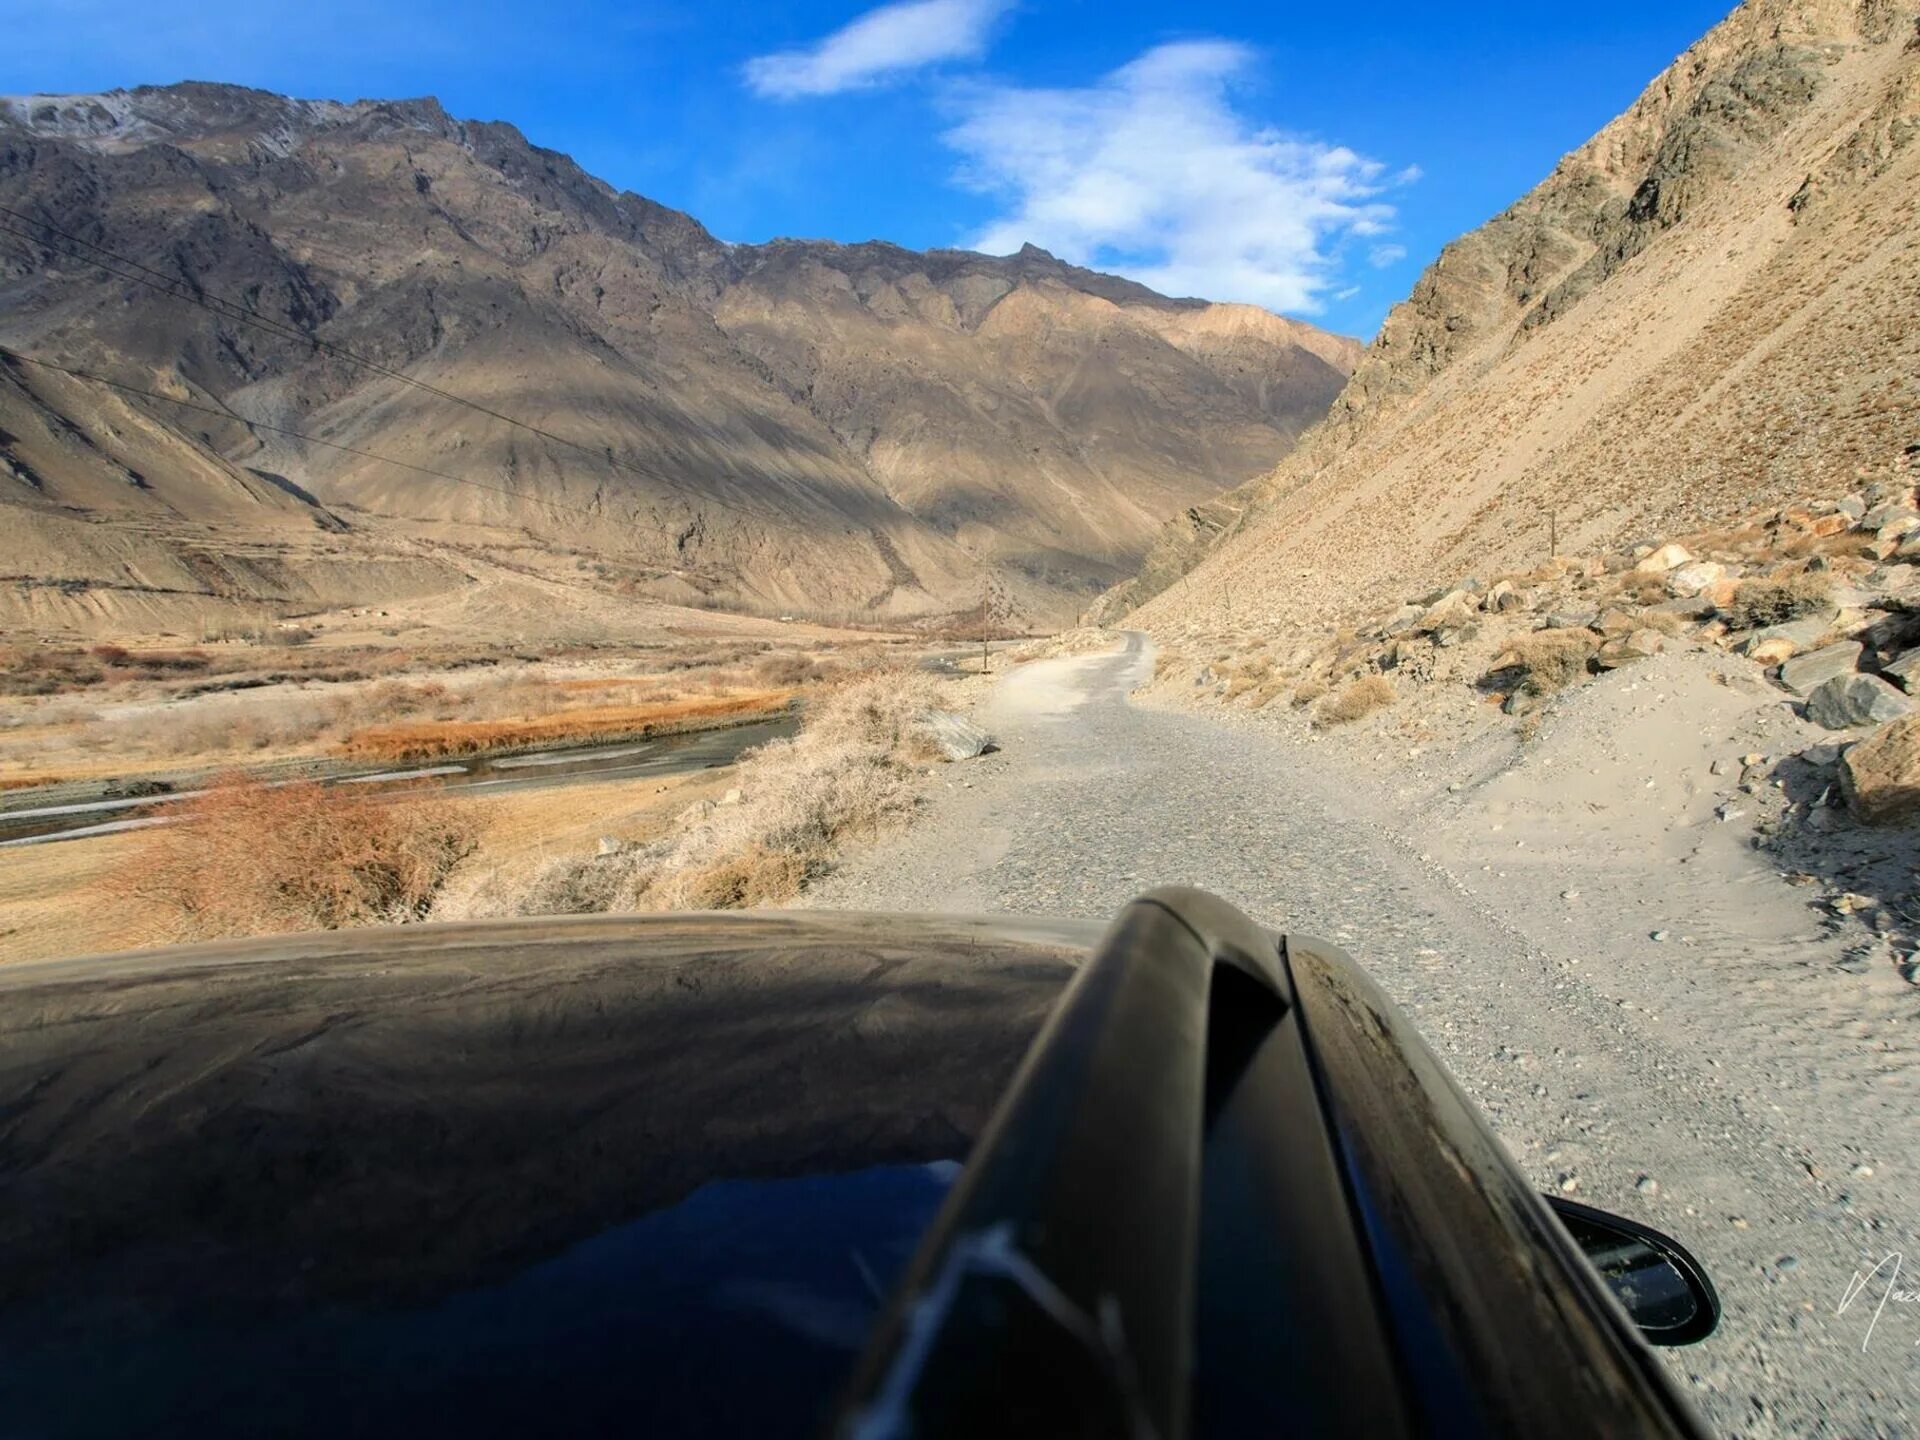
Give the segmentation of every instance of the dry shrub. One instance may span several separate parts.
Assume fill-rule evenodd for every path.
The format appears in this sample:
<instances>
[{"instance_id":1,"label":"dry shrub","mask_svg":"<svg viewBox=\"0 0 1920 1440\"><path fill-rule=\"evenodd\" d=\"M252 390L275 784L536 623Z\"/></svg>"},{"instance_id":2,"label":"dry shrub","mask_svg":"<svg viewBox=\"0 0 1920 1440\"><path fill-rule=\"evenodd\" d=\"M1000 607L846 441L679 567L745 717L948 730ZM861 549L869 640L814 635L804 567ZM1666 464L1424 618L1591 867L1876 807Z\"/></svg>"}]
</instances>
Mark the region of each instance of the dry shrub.
<instances>
[{"instance_id":1,"label":"dry shrub","mask_svg":"<svg viewBox=\"0 0 1920 1440\"><path fill-rule=\"evenodd\" d=\"M1750 579L1739 584L1723 613L1732 629L1756 628L1828 611L1832 603L1832 583L1826 575L1816 572L1806 572L1775 579Z\"/></svg>"},{"instance_id":2,"label":"dry shrub","mask_svg":"<svg viewBox=\"0 0 1920 1440\"><path fill-rule=\"evenodd\" d=\"M391 798L306 782L272 786L235 775L217 782L206 794L181 806L177 823L148 831L134 861L111 888L171 916L178 938L207 938L406 922L423 918L450 871L477 846L474 826L448 799L415 794Z\"/></svg>"},{"instance_id":3,"label":"dry shrub","mask_svg":"<svg viewBox=\"0 0 1920 1440\"><path fill-rule=\"evenodd\" d=\"M1272 662L1268 657L1260 656L1237 666L1230 672L1231 678L1226 693L1227 700L1235 699L1266 684L1272 676Z\"/></svg>"},{"instance_id":4,"label":"dry shrub","mask_svg":"<svg viewBox=\"0 0 1920 1440\"><path fill-rule=\"evenodd\" d=\"M584 707L525 719L424 721L364 728L351 734L341 743L341 751L350 757L383 761L415 761L556 743L669 734L712 721L748 719L781 710L791 698L784 692L759 692L711 699L686 699L634 705Z\"/></svg>"},{"instance_id":5,"label":"dry shrub","mask_svg":"<svg viewBox=\"0 0 1920 1440\"><path fill-rule=\"evenodd\" d=\"M813 659L806 655L768 655L757 661L752 670L754 678L763 685L794 687L811 681L819 677L819 667Z\"/></svg>"},{"instance_id":6,"label":"dry shrub","mask_svg":"<svg viewBox=\"0 0 1920 1440\"><path fill-rule=\"evenodd\" d=\"M848 840L874 834L905 820L916 803L915 768L939 755L921 721L940 699L936 681L915 670L870 672L835 686L814 703L798 736L762 746L742 759L737 777L743 798L736 804L694 806L668 836L653 844L606 855L568 857L550 865L505 906L521 914L615 910L727 909L789 899L824 869L836 848Z\"/></svg>"},{"instance_id":7,"label":"dry shrub","mask_svg":"<svg viewBox=\"0 0 1920 1440\"><path fill-rule=\"evenodd\" d=\"M1326 694L1329 687L1325 681L1318 677L1307 677L1295 688L1290 703L1294 708L1303 708Z\"/></svg>"},{"instance_id":8,"label":"dry shrub","mask_svg":"<svg viewBox=\"0 0 1920 1440\"><path fill-rule=\"evenodd\" d=\"M1249 703L1251 708L1263 709L1273 701L1286 687L1287 679L1283 674L1275 674L1260 683L1252 693Z\"/></svg>"},{"instance_id":9,"label":"dry shrub","mask_svg":"<svg viewBox=\"0 0 1920 1440\"><path fill-rule=\"evenodd\" d=\"M1542 697L1557 692L1587 674L1588 661L1598 647L1590 632L1578 630L1551 630L1537 632L1516 638L1497 664L1495 669L1517 669L1520 673L1520 688Z\"/></svg>"},{"instance_id":10,"label":"dry shrub","mask_svg":"<svg viewBox=\"0 0 1920 1440\"><path fill-rule=\"evenodd\" d=\"M1369 675L1351 682L1338 693L1321 704L1315 715L1315 724L1322 728L1356 721L1392 703L1397 696L1393 686L1383 675Z\"/></svg>"},{"instance_id":11,"label":"dry shrub","mask_svg":"<svg viewBox=\"0 0 1920 1440\"><path fill-rule=\"evenodd\" d=\"M1652 604L1667 597L1667 583L1664 575L1632 571L1622 574L1613 592L1617 598L1624 598L1642 605Z\"/></svg>"},{"instance_id":12,"label":"dry shrub","mask_svg":"<svg viewBox=\"0 0 1920 1440\"><path fill-rule=\"evenodd\" d=\"M1687 622L1686 618L1673 612L1647 608L1634 617L1641 627L1651 629L1661 634L1670 636L1679 634L1686 628Z\"/></svg>"}]
</instances>

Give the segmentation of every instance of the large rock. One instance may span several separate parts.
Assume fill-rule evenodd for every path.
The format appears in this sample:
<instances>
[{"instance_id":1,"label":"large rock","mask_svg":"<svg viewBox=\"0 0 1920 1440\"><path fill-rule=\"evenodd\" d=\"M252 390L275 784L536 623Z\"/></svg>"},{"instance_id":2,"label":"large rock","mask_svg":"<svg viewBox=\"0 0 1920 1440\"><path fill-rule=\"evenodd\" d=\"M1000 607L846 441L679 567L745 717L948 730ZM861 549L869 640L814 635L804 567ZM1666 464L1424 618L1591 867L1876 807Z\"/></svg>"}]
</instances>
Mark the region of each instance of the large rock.
<instances>
[{"instance_id":1,"label":"large rock","mask_svg":"<svg viewBox=\"0 0 1920 1440\"><path fill-rule=\"evenodd\" d=\"M1782 637L1773 637L1748 643L1744 653L1751 661L1763 666L1773 666L1789 660L1798 652L1791 641Z\"/></svg>"},{"instance_id":2,"label":"large rock","mask_svg":"<svg viewBox=\"0 0 1920 1440\"><path fill-rule=\"evenodd\" d=\"M919 716L922 728L948 760L956 761L981 755L992 747L993 741L989 733L964 717L952 712L929 710Z\"/></svg>"},{"instance_id":3,"label":"large rock","mask_svg":"<svg viewBox=\"0 0 1920 1440\"><path fill-rule=\"evenodd\" d=\"M1509 612L1525 608L1529 598L1505 579L1495 583L1488 591L1482 602L1483 608L1490 612Z\"/></svg>"},{"instance_id":4,"label":"large rock","mask_svg":"<svg viewBox=\"0 0 1920 1440\"><path fill-rule=\"evenodd\" d=\"M1696 561L1679 566L1668 573L1667 582L1670 591L1676 596L1687 597L1698 596L1727 578L1727 569L1723 564L1709 561Z\"/></svg>"},{"instance_id":5,"label":"large rock","mask_svg":"<svg viewBox=\"0 0 1920 1440\"><path fill-rule=\"evenodd\" d=\"M1635 565L1636 572L1662 574L1689 564L1693 559L1691 553L1678 544L1669 543L1661 546Z\"/></svg>"},{"instance_id":6,"label":"large rock","mask_svg":"<svg viewBox=\"0 0 1920 1440\"><path fill-rule=\"evenodd\" d=\"M1920 528L1920 517L1910 513L1897 516L1881 526L1876 532L1876 540L1883 542L1898 542L1911 533Z\"/></svg>"},{"instance_id":7,"label":"large rock","mask_svg":"<svg viewBox=\"0 0 1920 1440\"><path fill-rule=\"evenodd\" d=\"M1902 519L1920 519L1920 512L1905 504L1891 503L1878 506L1866 513L1858 522L1858 529L1880 531L1883 527Z\"/></svg>"},{"instance_id":8,"label":"large rock","mask_svg":"<svg viewBox=\"0 0 1920 1440\"><path fill-rule=\"evenodd\" d=\"M1886 723L1911 713L1914 703L1895 687L1876 676L1856 673L1834 677L1815 688L1807 698L1807 717L1828 729L1839 730Z\"/></svg>"},{"instance_id":9,"label":"large rock","mask_svg":"<svg viewBox=\"0 0 1920 1440\"><path fill-rule=\"evenodd\" d=\"M1914 692L1920 681L1920 648L1908 650L1882 669L1882 673L1909 692Z\"/></svg>"},{"instance_id":10,"label":"large rock","mask_svg":"<svg viewBox=\"0 0 1920 1440\"><path fill-rule=\"evenodd\" d=\"M1595 654L1595 661L1602 669L1613 669L1658 654L1663 647L1663 639L1659 632L1647 627L1622 636L1617 636L1605 642Z\"/></svg>"},{"instance_id":11,"label":"large rock","mask_svg":"<svg viewBox=\"0 0 1920 1440\"><path fill-rule=\"evenodd\" d=\"M1835 608L1820 613L1743 632L1732 642L1736 653L1747 654L1753 647L1768 641L1782 639L1790 642L1797 653L1816 648L1838 621L1839 611Z\"/></svg>"},{"instance_id":12,"label":"large rock","mask_svg":"<svg viewBox=\"0 0 1920 1440\"><path fill-rule=\"evenodd\" d=\"M1840 760L1839 775L1842 792L1854 814L1864 821L1877 824L1900 820L1920 811L1920 715L1911 715L1892 721L1870 737L1848 748Z\"/></svg>"},{"instance_id":13,"label":"large rock","mask_svg":"<svg viewBox=\"0 0 1920 1440\"><path fill-rule=\"evenodd\" d=\"M1405 633L1415 628L1423 612L1421 607L1414 605L1403 605L1382 626L1382 636L1391 637Z\"/></svg>"},{"instance_id":14,"label":"large rock","mask_svg":"<svg viewBox=\"0 0 1920 1440\"><path fill-rule=\"evenodd\" d=\"M1862 645L1853 641L1842 641L1786 660L1780 667L1780 681L1786 688L1799 695L1806 696L1825 683L1853 672L1863 651Z\"/></svg>"},{"instance_id":15,"label":"large rock","mask_svg":"<svg viewBox=\"0 0 1920 1440\"><path fill-rule=\"evenodd\" d=\"M1472 623L1477 603L1467 591L1455 589L1448 592L1428 607L1416 623L1415 629L1424 633L1431 633L1453 628L1460 628Z\"/></svg>"}]
</instances>

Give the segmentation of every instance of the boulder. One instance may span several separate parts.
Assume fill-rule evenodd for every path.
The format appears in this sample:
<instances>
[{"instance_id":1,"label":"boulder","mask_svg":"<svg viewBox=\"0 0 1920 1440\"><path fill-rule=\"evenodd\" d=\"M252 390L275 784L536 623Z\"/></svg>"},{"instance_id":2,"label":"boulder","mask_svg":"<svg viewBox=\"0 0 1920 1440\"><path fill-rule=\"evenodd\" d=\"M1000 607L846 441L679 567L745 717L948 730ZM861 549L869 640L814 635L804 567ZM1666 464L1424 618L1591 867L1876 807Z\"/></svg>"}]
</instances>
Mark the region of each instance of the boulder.
<instances>
[{"instance_id":1,"label":"boulder","mask_svg":"<svg viewBox=\"0 0 1920 1440\"><path fill-rule=\"evenodd\" d=\"M1838 534L1852 528L1853 523L1843 512L1809 518L1802 527L1811 536L1822 538Z\"/></svg>"},{"instance_id":2,"label":"boulder","mask_svg":"<svg viewBox=\"0 0 1920 1440\"><path fill-rule=\"evenodd\" d=\"M1525 608L1527 604L1527 597L1507 580L1502 580L1495 583L1487 592L1482 602L1483 608L1490 612L1509 612Z\"/></svg>"},{"instance_id":3,"label":"boulder","mask_svg":"<svg viewBox=\"0 0 1920 1440\"><path fill-rule=\"evenodd\" d=\"M993 747L992 737L986 731L964 717L952 712L928 710L919 717L922 728L947 760L956 761L981 755Z\"/></svg>"},{"instance_id":4,"label":"boulder","mask_svg":"<svg viewBox=\"0 0 1920 1440\"><path fill-rule=\"evenodd\" d=\"M1453 628L1460 628L1472 623L1475 607L1473 599L1463 590L1453 589L1429 606L1419 618L1414 628L1422 632L1431 633Z\"/></svg>"},{"instance_id":5,"label":"boulder","mask_svg":"<svg viewBox=\"0 0 1920 1440\"><path fill-rule=\"evenodd\" d=\"M1828 729L1839 730L1886 723L1913 712L1913 702L1894 686L1876 676L1855 673L1837 676L1822 683L1808 696L1806 708L1808 718Z\"/></svg>"},{"instance_id":6,"label":"boulder","mask_svg":"<svg viewBox=\"0 0 1920 1440\"><path fill-rule=\"evenodd\" d=\"M1857 521L1865 515L1868 507L1864 496L1858 493L1853 493L1841 498L1836 504L1836 510L1848 516L1850 520Z\"/></svg>"},{"instance_id":7,"label":"boulder","mask_svg":"<svg viewBox=\"0 0 1920 1440\"><path fill-rule=\"evenodd\" d=\"M1594 659L1603 669L1611 669L1658 654L1663 647L1663 637L1655 630L1643 628L1626 635L1614 637L1601 646Z\"/></svg>"},{"instance_id":8,"label":"boulder","mask_svg":"<svg viewBox=\"0 0 1920 1440\"><path fill-rule=\"evenodd\" d=\"M1916 691L1916 685L1920 683L1920 652L1919 648L1908 650L1883 667L1881 673L1911 693Z\"/></svg>"},{"instance_id":9,"label":"boulder","mask_svg":"<svg viewBox=\"0 0 1920 1440\"><path fill-rule=\"evenodd\" d=\"M1903 519L1920 520L1920 512L1906 504L1896 502L1879 505L1867 511L1858 522L1858 529L1878 532L1890 523Z\"/></svg>"},{"instance_id":10,"label":"boulder","mask_svg":"<svg viewBox=\"0 0 1920 1440\"><path fill-rule=\"evenodd\" d=\"M1679 544L1669 543L1660 546L1634 566L1636 572L1662 574L1689 564L1693 559L1692 554Z\"/></svg>"},{"instance_id":11,"label":"boulder","mask_svg":"<svg viewBox=\"0 0 1920 1440\"><path fill-rule=\"evenodd\" d=\"M1411 605L1403 605L1385 623L1382 628L1383 636L1390 637L1405 633L1413 629L1423 613L1422 607Z\"/></svg>"},{"instance_id":12,"label":"boulder","mask_svg":"<svg viewBox=\"0 0 1920 1440\"><path fill-rule=\"evenodd\" d=\"M1910 715L1890 722L1868 738L1848 748L1839 761L1840 787L1850 809L1860 820L1873 824L1890 823L1920 812L1920 715Z\"/></svg>"},{"instance_id":13,"label":"boulder","mask_svg":"<svg viewBox=\"0 0 1920 1440\"><path fill-rule=\"evenodd\" d=\"M1792 658L1796 653L1796 648L1791 641L1781 637L1774 637L1751 642L1745 652L1747 658L1762 666L1777 665Z\"/></svg>"},{"instance_id":14,"label":"boulder","mask_svg":"<svg viewBox=\"0 0 1920 1440\"><path fill-rule=\"evenodd\" d=\"M1780 667L1779 680L1784 687L1800 696L1810 696L1813 691L1829 681L1847 676L1855 670L1863 648L1857 641L1842 641L1786 660Z\"/></svg>"},{"instance_id":15,"label":"boulder","mask_svg":"<svg viewBox=\"0 0 1920 1440\"><path fill-rule=\"evenodd\" d=\"M1667 573L1667 584L1673 595L1687 597L1698 596L1728 577L1725 565L1710 561L1695 561L1680 566Z\"/></svg>"},{"instance_id":16,"label":"boulder","mask_svg":"<svg viewBox=\"0 0 1920 1440\"><path fill-rule=\"evenodd\" d=\"M1741 632L1733 639L1732 648L1738 653L1745 654L1756 645L1769 640L1784 639L1793 644L1797 652L1815 649L1833 628L1839 612L1826 613Z\"/></svg>"},{"instance_id":17,"label":"boulder","mask_svg":"<svg viewBox=\"0 0 1920 1440\"><path fill-rule=\"evenodd\" d=\"M1877 542L1899 542L1920 527L1920 516L1908 514L1895 517L1882 526L1875 532Z\"/></svg>"},{"instance_id":18,"label":"boulder","mask_svg":"<svg viewBox=\"0 0 1920 1440\"><path fill-rule=\"evenodd\" d=\"M1553 612L1544 617L1543 628L1550 629L1585 629L1595 624L1597 616L1592 612Z\"/></svg>"},{"instance_id":19,"label":"boulder","mask_svg":"<svg viewBox=\"0 0 1920 1440\"><path fill-rule=\"evenodd\" d=\"M1608 608L1602 612L1594 623L1593 628L1605 635L1613 636L1628 634L1641 627L1636 614L1616 606Z\"/></svg>"}]
</instances>

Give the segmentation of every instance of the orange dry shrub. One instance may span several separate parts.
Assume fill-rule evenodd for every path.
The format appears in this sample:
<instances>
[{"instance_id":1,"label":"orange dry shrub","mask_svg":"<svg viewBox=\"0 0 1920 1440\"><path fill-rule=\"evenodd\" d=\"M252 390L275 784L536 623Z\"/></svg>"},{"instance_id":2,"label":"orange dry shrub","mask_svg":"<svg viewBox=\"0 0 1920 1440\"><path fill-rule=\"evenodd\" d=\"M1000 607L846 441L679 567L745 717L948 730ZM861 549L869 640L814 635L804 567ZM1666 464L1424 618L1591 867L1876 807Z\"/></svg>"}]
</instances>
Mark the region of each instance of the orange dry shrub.
<instances>
[{"instance_id":1,"label":"orange dry shrub","mask_svg":"<svg viewBox=\"0 0 1920 1440\"><path fill-rule=\"evenodd\" d=\"M790 693L782 691L707 699L686 699L639 705L592 706L524 719L426 721L369 727L354 732L341 743L341 751L350 757L383 761L411 761L565 742L672 733L717 720L741 719L777 711L789 701Z\"/></svg>"},{"instance_id":2,"label":"orange dry shrub","mask_svg":"<svg viewBox=\"0 0 1920 1440\"><path fill-rule=\"evenodd\" d=\"M204 796L181 804L177 823L147 831L132 864L110 884L114 893L162 913L176 938L195 939L407 922L422 919L451 870L477 847L477 830L450 799L413 793L393 798L308 782L271 786L237 775L217 781Z\"/></svg>"}]
</instances>

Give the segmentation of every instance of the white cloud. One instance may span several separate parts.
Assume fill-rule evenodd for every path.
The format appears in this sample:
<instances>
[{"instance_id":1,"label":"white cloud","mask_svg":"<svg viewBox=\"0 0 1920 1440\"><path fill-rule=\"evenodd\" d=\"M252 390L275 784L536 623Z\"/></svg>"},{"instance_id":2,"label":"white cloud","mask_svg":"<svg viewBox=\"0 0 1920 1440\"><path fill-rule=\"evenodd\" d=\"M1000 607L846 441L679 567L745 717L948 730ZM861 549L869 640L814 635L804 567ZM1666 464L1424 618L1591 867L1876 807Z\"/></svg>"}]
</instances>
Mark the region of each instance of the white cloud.
<instances>
[{"instance_id":1,"label":"white cloud","mask_svg":"<svg viewBox=\"0 0 1920 1440\"><path fill-rule=\"evenodd\" d=\"M1387 268L1404 259L1407 254L1406 247L1399 244L1390 243L1373 246L1369 251L1368 258L1370 264L1376 268Z\"/></svg>"},{"instance_id":2,"label":"white cloud","mask_svg":"<svg viewBox=\"0 0 1920 1440\"><path fill-rule=\"evenodd\" d=\"M1008 8L1012 0L904 0L872 10L812 46L751 59L744 68L748 85L762 96L783 99L828 95L873 86L904 73L950 59L977 59L985 52L987 35L994 21Z\"/></svg>"},{"instance_id":3,"label":"white cloud","mask_svg":"<svg viewBox=\"0 0 1920 1440\"><path fill-rule=\"evenodd\" d=\"M1252 302L1280 310L1317 312L1320 295L1337 283L1337 252L1344 239L1389 232L1395 210L1379 200L1383 166L1344 147L1291 136L1253 122L1233 108L1228 86L1252 62L1252 51L1227 41L1195 41L1163 44L1087 88L1050 90L978 85L955 92L962 117L944 138L964 156L961 183L1007 201L1007 211L971 239L981 250L1007 254L1029 240L1069 260L1123 273L1166 293Z\"/></svg>"}]
</instances>

